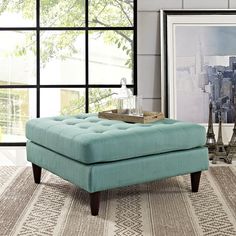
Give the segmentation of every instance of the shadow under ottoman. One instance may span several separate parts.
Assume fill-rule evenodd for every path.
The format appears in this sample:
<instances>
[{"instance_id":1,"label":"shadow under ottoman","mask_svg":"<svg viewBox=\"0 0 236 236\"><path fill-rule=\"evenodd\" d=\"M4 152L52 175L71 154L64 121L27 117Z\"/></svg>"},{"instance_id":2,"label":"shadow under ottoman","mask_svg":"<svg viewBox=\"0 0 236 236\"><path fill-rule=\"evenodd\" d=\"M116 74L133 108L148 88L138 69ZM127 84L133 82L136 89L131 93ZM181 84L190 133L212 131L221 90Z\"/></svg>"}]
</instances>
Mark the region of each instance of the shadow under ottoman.
<instances>
[{"instance_id":1,"label":"shadow under ottoman","mask_svg":"<svg viewBox=\"0 0 236 236\"><path fill-rule=\"evenodd\" d=\"M151 181L174 176L191 173L192 191L197 192L200 179L201 171L208 169L208 154L207 150L204 146L205 142L205 128L199 125L167 119L149 124L131 124L119 121L115 121L100 119L94 114L84 114L76 116L65 116L46 118L33 119L28 122L26 128L26 135L29 140L27 143L27 158L33 165L34 181L40 184L41 167L69 181L90 193L90 203L92 215L97 215L99 210L99 192L103 190Z\"/></svg>"}]
</instances>

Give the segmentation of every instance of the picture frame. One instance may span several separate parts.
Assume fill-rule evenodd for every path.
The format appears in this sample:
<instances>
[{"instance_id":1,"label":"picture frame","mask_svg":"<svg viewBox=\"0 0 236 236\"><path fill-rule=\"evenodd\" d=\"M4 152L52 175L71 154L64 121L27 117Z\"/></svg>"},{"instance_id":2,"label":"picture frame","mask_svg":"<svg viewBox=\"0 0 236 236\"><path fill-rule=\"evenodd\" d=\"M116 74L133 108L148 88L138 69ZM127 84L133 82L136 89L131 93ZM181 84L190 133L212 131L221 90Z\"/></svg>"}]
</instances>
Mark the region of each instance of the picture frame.
<instances>
[{"instance_id":1,"label":"picture frame","mask_svg":"<svg viewBox=\"0 0 236 236\"><path fill-rule=\"evenodd\" d=\"M166 116L170 118L202 124L207 130L209 113L209 106L210 100L213 104L213 118L215 134L217 135L218 128L219 115L221 111L223 121L222 128L223 141L227 144L230 140L236 118L236 17L236 10L161 10L160 14L161 32L161 86L162 111Z\"/></svg>"}]
</instances>

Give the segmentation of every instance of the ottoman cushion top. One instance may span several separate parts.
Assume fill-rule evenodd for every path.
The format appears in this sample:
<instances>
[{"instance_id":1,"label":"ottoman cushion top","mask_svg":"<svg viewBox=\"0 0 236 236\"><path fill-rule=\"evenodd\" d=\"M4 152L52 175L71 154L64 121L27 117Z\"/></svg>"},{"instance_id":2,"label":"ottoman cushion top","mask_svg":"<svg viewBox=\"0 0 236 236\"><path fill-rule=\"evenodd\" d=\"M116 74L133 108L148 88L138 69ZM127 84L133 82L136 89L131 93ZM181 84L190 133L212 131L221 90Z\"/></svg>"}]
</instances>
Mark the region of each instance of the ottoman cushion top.
<instances>
[{"instance_id":1,"label":"ottoman cushion top","mask_svg":"<svg viewBox=\"0 0 236 236\"><path fill-rule=\"evenodd\" d=\"M26 137L33 142L63 155L67 157L86 164L105 162L109 162L119 160L149 155L174 151L190 149L205 145L205 128L197 124L190 123L167 119L147 124L133 124L120 121L101 119L97 117L97 114L83 114L75 116L61 116L46 118L33 119L27 122L26 127Z\"/></svg>"}]
</instances>

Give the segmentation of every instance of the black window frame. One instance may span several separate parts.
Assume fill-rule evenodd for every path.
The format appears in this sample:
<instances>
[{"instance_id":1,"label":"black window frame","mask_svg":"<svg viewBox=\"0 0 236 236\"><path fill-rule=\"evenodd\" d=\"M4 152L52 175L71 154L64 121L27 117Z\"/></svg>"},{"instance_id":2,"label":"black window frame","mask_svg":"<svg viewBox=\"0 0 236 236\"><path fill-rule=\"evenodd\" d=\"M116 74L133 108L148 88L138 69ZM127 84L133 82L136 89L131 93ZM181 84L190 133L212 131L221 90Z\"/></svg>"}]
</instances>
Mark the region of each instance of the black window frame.
<instances>
[{"instance_id":1,"label":"black window frame","mask_svg":"<svg viewBox=\"0 0 236 236\"><path fill-rule=\"evenodd\" d=\"M0 85L0 89L17 89L21 88L29 89L33 88L36 89L36 117L39 118L40 116L40 92L41 88L85 88L85 112L88 113L89 111L89 89L96 88L118 88L121 86L118 84L89 84L89 31L96 31L119 30L129 30L133 31L133 84L129 84L126 86L132 89L135 96L137 93L137 31L137 0L133 0L133 26L127 27L89 27L89 0L85 0L85 27L40 27L40 0L36 0L36 27L0 27L0 31L32 31L36 32L36 85ZM85 32L85 85L70 84L54 85L44 85L40 84L40 31L53 31L58 31L79 30ZM26 146L26 142L0 142L0 146Z\"/></svg>"}]
</instances>

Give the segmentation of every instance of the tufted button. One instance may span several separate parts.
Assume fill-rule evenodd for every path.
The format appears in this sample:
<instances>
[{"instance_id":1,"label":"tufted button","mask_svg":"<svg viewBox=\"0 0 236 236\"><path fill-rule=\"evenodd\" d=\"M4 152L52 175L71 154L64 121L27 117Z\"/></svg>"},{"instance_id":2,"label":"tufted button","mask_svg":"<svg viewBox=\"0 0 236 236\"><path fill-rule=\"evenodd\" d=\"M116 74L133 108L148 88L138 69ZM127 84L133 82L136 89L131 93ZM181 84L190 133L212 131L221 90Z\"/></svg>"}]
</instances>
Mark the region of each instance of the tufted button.
<instances>
[{"instance_id":1,"label":"tufted button","mask_svg":"<svg viewBox=\"0 0 236 236\"><path fill-rule=\"evenodd\" d=\"M88 126L78 126L79 128L84 129L88 129L90 127Z\"/></svg>"},{"instance_id":2,"label":"tufted button","mask_svg":"<svg viewBox=\"0 0 236 236\"><path fill-rule=\"evenodd\" d=\"M109 123L103 123L100 125L105 126L107 127L113 125Z\"/></svg>"},{"instance_id":3,"label":"tufted button","mask_svg":"<svg viewBox=\"0 0 236 236\"><path fill-rule=\"evenodd\" d=\"M148 127L152 127L154 125L146 124L142 124L137 127L146 127L144 128Z\"/></svg>"},{"instance_id":4,"label":"tufted button","mask_svg":"<svg viewBox=\"0 0 236 236\"><path fill-rule=\"evenodd\" d=\"M65 119L62 118L56 117L51 120L58 121L63 121Z\"/></svg>"},{"instance_id":5,"label":"tufted button","mask_svg":"<svg viewBox=\"0 0 236 236\"><path fill-rule=\"evenodd\" d=\"M89 120L90 123L95 123L99 122L99 120Z\"/></svg>"},{"instance_id":6,"label":"tufted button","mask_svg":"<svg viewBox=\"0 0 236 236\"><path fill-rule=\"evenodd\" d=\"M127 130L129 128L125 127L118 127L119 130Z\"/></svg>"},{"instance_id":7,"label":"tufted button","mask_svg":"<svg viewBox=\"0 0 236 236\"><path fill-rule=\"evenodd\" d=\"M78 119L83 120L87 119L87 116L77 115L78 116L74 116L74 118Z\"/></svg>"},{"instance_id":8,"label":"tufted button","mask_svg":"<svg viewBox=\"0 0 236 236\"><path fill-rule=\"evenodd\" d=\"M93 132L97 133L104 133L104 131L100 130L97 130Z\"/></svg>"},{"instance_id":9,"label":"tufted button","mask_svg":"<svg viewBox=\"0 0 236 236\"><path fill-rule=\"evenodd\" d=\"M65 122L65 124L70 125L76 125L78 123L70 122Z\"/></svg>"}]
</instances>

